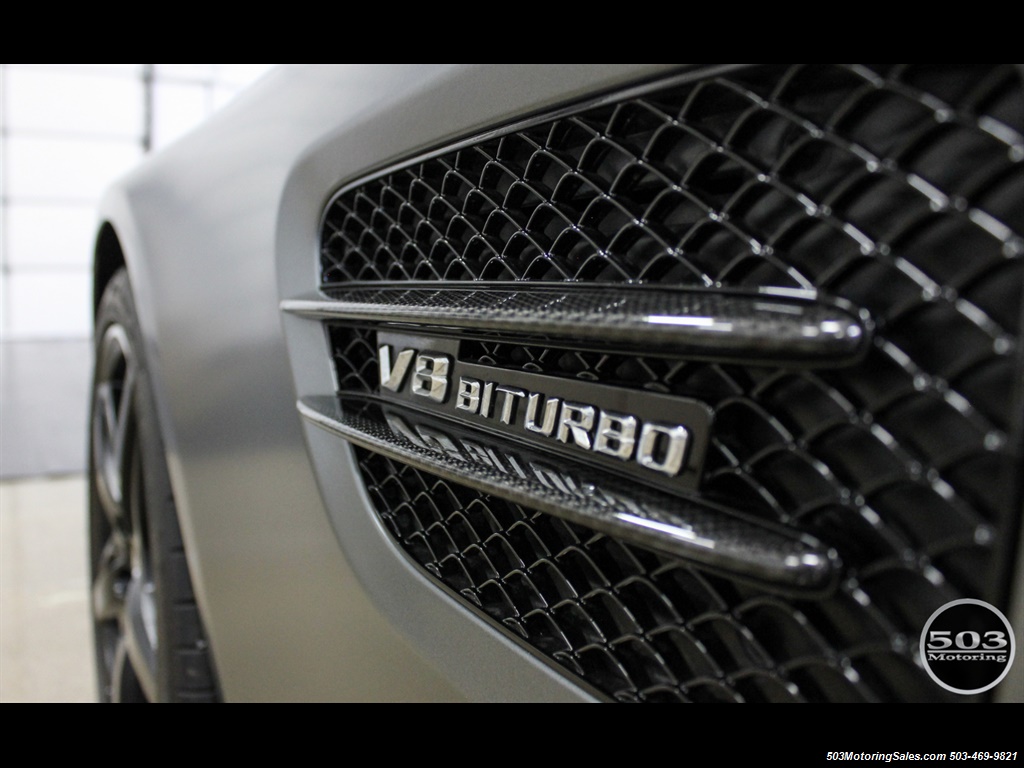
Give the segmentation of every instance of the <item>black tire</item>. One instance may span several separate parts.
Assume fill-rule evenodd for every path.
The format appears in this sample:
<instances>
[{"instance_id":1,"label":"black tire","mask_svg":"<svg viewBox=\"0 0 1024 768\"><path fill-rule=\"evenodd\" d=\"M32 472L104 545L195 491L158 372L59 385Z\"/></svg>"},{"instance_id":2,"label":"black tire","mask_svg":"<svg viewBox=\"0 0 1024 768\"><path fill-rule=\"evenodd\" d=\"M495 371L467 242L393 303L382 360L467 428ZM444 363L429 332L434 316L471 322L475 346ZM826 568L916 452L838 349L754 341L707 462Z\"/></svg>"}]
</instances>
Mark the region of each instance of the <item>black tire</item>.
<instances>
[{"instance_id":1,"label":"black tire","mask_svg":"<svg viewBox=\"0 0 1024 768\"><path fill-rule=\"evenodd\" d=\"M149 377L142 352L141 336L127 273L123 268L109 282L100 301L95 334L95 365L89 439L90 535L92 607L100 697L104 701L217 701L218 691L210 650L192 589Z\"/></svg>"}]
</instances>

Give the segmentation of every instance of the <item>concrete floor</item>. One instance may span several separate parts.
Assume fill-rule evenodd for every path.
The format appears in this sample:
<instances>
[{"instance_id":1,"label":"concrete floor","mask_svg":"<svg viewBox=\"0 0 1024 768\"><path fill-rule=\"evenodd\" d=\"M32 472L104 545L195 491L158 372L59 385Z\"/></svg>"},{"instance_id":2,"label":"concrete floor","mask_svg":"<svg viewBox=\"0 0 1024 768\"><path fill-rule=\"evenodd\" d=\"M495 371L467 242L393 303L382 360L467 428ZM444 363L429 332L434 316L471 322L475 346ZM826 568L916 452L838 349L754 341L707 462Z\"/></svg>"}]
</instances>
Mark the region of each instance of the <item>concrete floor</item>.
<instances>
[{"instance_id":1,"label":"concrete floor","mask_svg":"<svg viewBox=\"0 0 1024 768\"><path fill-rule=\"evenodd\" d=\"M0 482L0 702L88 702L96 700L88 595L86 528L86 483L81 476Z\"/></svg>"},{"instance_id":2,"label":"concrete floor","mask_svg":"<svg viewBox=\"0 0 1024 768\"><path fill-rule=\"evenodd\" d=\"M89 378L91 367L91 342L82 340L4 342L0 347L0 595L0 702L86 702L96 700L90 618L87 568L85 467Z\"/></svg>"}]
</instances>

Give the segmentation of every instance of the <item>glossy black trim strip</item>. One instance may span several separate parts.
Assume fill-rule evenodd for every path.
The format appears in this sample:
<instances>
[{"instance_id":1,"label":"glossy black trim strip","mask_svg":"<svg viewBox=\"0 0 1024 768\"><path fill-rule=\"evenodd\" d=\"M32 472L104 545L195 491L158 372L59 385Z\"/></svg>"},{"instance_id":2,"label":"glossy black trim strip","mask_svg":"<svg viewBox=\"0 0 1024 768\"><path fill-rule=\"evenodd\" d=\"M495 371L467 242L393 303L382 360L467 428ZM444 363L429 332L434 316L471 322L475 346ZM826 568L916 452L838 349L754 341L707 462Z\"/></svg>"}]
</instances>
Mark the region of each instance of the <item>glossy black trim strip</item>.
<instances>
[{"instance_id":1,"label":"glossy black trim strip","mask_svg":"<svg viewBox=\"0 0 1024 768\"><path fill-rule=\"evenodd\" d=\"M688 561L707 569L758 583L762 588L783 592L825 592L835 585L840 566L836 552L809 535L742 515L709 503L645 488L591 468L560 459L556 466L543 454L397 406L381 404L365 398L351 398L346 408L333 395L301 398L296 405L303 419L352 443L436 475Z\"/></svg>"},{"instance_id":2,"label":"glossy black trim strip","mask_svg":"<svg viewBox=\"0 0 1024 768\"><path fill-rule=\"evenodd\" d=\"M426 326L462 331L488 331L601 344L604 349L637 352L669 352L678 357L730 362L835 366L855 363L868 347L872 328L869 317L858 317L846 308L819 300L784 296L725 292L616 287L610 290L590 286L491 288L453 286L449 283L429 288L349 288L332 290L329 295L281 301L283 311L312 318Z\"/></svg>"}]
</instances>

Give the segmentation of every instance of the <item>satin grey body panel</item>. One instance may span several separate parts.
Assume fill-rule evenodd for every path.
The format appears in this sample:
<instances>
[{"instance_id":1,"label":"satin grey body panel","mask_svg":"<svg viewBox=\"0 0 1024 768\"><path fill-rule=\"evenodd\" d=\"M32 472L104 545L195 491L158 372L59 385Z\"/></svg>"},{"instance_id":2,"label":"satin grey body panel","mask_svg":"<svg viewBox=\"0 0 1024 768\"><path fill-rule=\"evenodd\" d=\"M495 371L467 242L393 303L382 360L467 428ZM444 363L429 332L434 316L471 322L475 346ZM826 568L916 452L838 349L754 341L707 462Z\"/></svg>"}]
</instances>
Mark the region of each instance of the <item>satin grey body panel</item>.
<instances>
[{"instance_id":1,"label":"satin grey body panel","mask_svg":"<svg viewBox=\"0 0 1024 768\"><path fill-rule=\"evenodd\" d=\"M400 159L531 113L664 71L660 66L577 67L450 67L400 66L379 68L300 66L277 69L203 127L143 165L108 192L100 214L118 233L134 289L193 577L226 699L476 699L585 700L591 697L451 601L408 563L372 518L345 443L299 422L295 398L319 393L295 390L282 326L304 321L280 316L279 301L307 293L315 283L317 226L325 201L343 183ZM325 349L298 332L291 337L293 359L320 369L310 380L331 387ZM325 510L310 464L306 440L320 460L331 510ZM337 541L327 515L348 535Z\"/></svg>"}]
</instances>

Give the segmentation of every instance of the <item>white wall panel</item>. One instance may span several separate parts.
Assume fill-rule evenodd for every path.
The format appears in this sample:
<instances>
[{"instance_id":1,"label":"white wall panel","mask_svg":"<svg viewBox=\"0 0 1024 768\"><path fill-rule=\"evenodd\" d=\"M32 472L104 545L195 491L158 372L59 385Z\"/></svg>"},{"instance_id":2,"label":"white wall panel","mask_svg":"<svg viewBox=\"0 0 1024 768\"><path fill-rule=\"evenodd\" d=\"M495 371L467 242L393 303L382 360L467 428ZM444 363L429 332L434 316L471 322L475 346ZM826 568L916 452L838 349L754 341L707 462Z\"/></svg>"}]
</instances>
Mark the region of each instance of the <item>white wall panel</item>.
<instances>
[{"instance_id":1,"label":"white wall panel","mask_svg":"<svg viewBox=\"0 0 1024 768\"><path fill-rule=\"evenodd\" d=\"M162 79L169 79L173 78L197 80L210 80L215 77L217 64L155 64L155 71L156 77Z\"/></svg>"},{"instance_id":2,"label":"white wall panel","mask_svg":"<svg viewBox=\"0 0 1024 768\"><path fill-rule=\"evenodd\" d=\"M91 276L88 270L14 272L7 277L7 288L5 334L11 338L30 339L57 338L85 338L91 334Z\"/></svg>"},{"instance_id":3,"label":"white wall panel","mask_svg":"<svg viewBox=\"0 0 1024 768\"><path fill-rule=\"evenodd\" d=\"M238 88L243 87L255 81L275 65L271 64L219 64L217 68L217 83Z\"/></svg>"},{"instance_id":4,"label":"white wall panel","mask_svg":"<svg viewBox=\"0 0 1024 768\"><path fill-rule=\"evenodd\" d=\"M121 138L136 142L141 140L144 126L143 86L139 78L128 75L114 77L100 73L78 73L60 69L14 68L8 71L5 80L5 121L9 131L16 133L37 131L49 134L95 135L101 138Z\"/></svg>"},{"instance_id":5,"label":"white wall panel","mask_svg":"<svg viewBox=\"0 0 1024 768\"><path fill-rule=\"evenodd\" d=\"M210 86L184 83L166 82L158 79L154 87L153 110L153 148L158 149L165 146L201 123L212 111L212 95Z\"/></svg>"},{"instance_id":6,"label":"white wall panel","mask_svg":"<svg viewBox=\"0 0 1024 768\"><path fill-rule=\"evenodd\" d=\"M87 64L1 64L0 69L0 126L3 130L0 170L3 197L0 209L0 340L80 338L90 334L91 258L96 227L95 208L103 189L141 160L146 132L147 72L152 73L151 147L157 150L194 127L272 65L172 64Z\"/></svg>"},{"instance_id":7,"label":"white wall panel","mask_svg":"<svg viewBox=\"0 0 1024 768\"><path fill-rule=\"evenodd\" d=\"M65 266L83 269L91 264L93 242L97 226L95 206L90 204L73 206L53 204L34 205L14 203L8 206L5 219L7 231L6 240L6 262L9 268L15 270L44 267Z\"/></svg>"},{"instance_id":8,"label":"white wall panel","mask_svg":"<svg viewBox=\"0 0 1024 768\"><path fill-rule=\"evenodd\" d=\"M142 74L143 64L106 63L73 63L71 64L25 64L16 66L27 68L43 68L76 72L91 72L112 75L131 75L138 76Z\"/></svg>"},{"instance_id":9,"label":"white wall panel","mask_svg":"<svg viewBox=\"0 0 1024 768\"><path fill-rule=\"evenodd\" d=\"M6 140L5 159L5 197L12 202L40 202L95 201L113 180L133 167L143 155L140 143L127 141L102 141L83 139L38 138L27 136L11 136Z\"/></svg>"}]
</instances>

